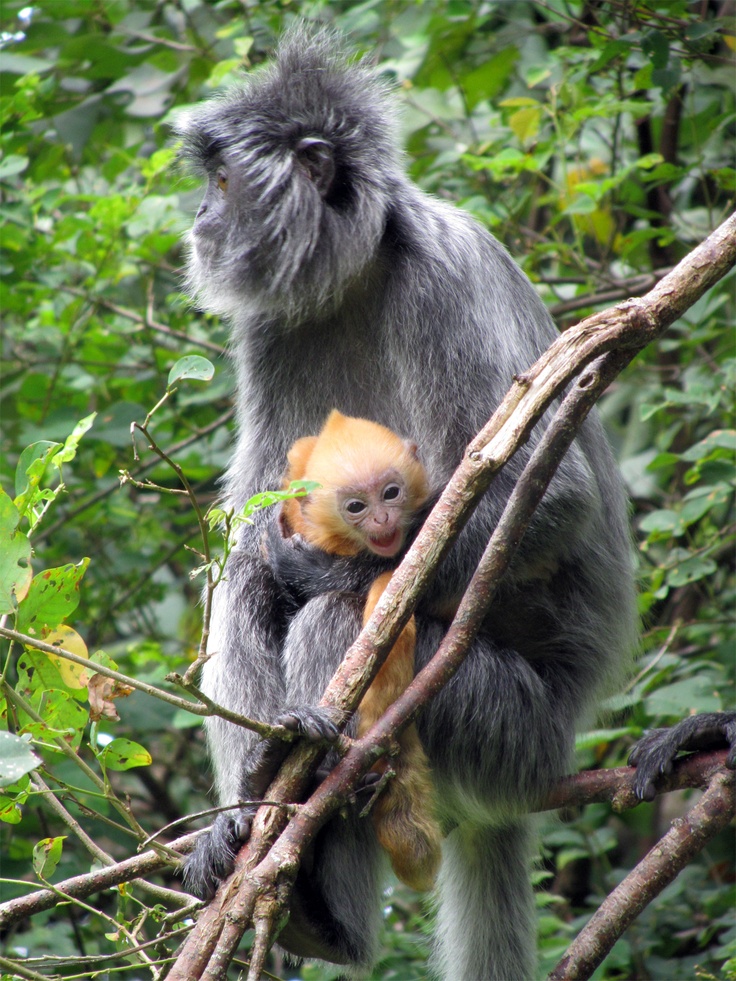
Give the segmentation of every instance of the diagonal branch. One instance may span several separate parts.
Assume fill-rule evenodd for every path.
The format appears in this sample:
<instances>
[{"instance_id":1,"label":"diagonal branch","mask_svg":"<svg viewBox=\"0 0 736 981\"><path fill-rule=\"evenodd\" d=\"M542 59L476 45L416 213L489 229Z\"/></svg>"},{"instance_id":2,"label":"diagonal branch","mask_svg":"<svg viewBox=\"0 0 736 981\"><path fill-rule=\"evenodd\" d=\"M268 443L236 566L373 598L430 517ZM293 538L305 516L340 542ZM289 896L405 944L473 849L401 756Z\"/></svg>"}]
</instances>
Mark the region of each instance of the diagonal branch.
<instances>
[{"instance_id":1,"label":"diagonal branch","mask_svg":"<svg viewBox=\"0 0 736 981\"><path fill-rule=\"evenodd\" d=\"M645 857L606 898L571 945L549 976L547 981L573 981L590 976L626 929L643 910L711 840L731 822L736 814L736 773L724 769L715 773L705 793L687 814L673 822L672 827Z\"/></svg>"}]
</instances>

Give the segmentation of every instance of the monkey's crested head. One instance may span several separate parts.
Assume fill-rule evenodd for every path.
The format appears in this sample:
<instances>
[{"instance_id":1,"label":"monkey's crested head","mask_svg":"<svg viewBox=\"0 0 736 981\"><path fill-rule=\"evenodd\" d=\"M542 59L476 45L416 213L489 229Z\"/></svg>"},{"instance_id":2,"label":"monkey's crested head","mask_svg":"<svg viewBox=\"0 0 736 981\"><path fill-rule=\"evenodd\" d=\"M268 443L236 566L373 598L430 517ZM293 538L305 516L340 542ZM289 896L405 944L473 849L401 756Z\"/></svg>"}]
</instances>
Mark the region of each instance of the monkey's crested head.
<instances>
[{"instance_id":1,"label":"monkey's crested head","mask_svg":"<svg viewBox=\"0 0 736 981\"><path fill-rule=\"evenodd\" d=\"M351 61L343 43L334 32L298 27L285 34L273 63L252 72L226 93L181 114L176 122L185 157L208 179L209 185L190 236L189 287L208 310L235 315L247 303L294 319L311 310L338 303L344 292L374 258L386 228L393 189L403 178L394 125L394 109L388 86L365 61Z\"/></svg>"}]
</instances>

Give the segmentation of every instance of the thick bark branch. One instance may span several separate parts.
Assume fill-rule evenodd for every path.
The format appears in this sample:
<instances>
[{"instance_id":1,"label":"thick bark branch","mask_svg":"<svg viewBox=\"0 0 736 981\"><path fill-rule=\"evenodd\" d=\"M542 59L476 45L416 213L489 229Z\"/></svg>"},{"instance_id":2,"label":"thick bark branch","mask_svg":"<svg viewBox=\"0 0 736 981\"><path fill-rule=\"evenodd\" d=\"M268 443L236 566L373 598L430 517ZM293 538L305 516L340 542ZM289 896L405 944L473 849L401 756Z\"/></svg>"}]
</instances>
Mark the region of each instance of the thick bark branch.
<instances>
[{"instance_id":1,"label":"thick bark branch","mask_svg":"<svg viewBox=\"0 0 736 981\"><path fill-rule=\"evenodd\" d=\"M736 774L732 771L723 770L714 774L710 785L701 798L686 815L674 821L668 832L613 892L609 894L548 977L548 981L578 981L591 975L626 929L642 911L679 873L736 815Z\"/></svg>"},{"instance_id":2,"label":"thick bark branch","mask_svg":"<svg viewBox=\"0 0 736 981\"><path fill-rule=\"evenodd\" d=\"M619 812L638 806L641 802L634 796L633 789L636 770L632 767L625 766L603 770L585 771L564 777L539 807L541 811L606 802ZM137 856L98 870L61 881L54 886L60 893L80 900L127 882L132 882L173 867L174 863L168 856L150 850ZM724 768L727 754L725 750L714 752L700 752L676 760L672 773L661 778L656 789L657 796L681 789L707 787L717 771ZM13 925L38 913L53 908L59 901L59 893L40 887L26 895L0 903L0 929L6 930ZM183 856L191 850L200 832L185 835L167 844L167 849Z\"/></svg>"},{"instance_id":3,"label":"thick bark branch","mask_svg":"<svg viewBox=\"0 0 736 981\"><path fill-rule=\"evenodd\" d=\"M113 865L85 874L72 877L56 884L55 888L66 895L78 899L84 899L96 893L152 874L172 865L172 861L161 853L151 850ZM59 901L58 893L48 889L41 889L0 904L0 929L6 929L15 923L35 914L54 907ZM197 837L197 832L183 836L166 847L184 855L191 850Z\"/></svg>"}]
</instances>

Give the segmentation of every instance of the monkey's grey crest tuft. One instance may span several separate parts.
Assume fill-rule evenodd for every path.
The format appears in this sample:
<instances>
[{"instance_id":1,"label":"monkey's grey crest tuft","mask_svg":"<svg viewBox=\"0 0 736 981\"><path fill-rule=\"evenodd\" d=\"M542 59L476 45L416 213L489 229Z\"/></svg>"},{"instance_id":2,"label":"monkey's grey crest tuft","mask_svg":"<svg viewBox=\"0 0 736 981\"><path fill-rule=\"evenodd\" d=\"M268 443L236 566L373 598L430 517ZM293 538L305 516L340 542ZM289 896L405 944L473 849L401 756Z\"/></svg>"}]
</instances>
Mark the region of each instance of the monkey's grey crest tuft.
<instances>
[{"instance_id":1,"label":"monkey's grey crest tuft","mask_svg":"<svg viewBox=\"0 0 736 981\"><path fill-rule=\"evenodd\" d=\"M333 34L299 29L285 36L274 63L183 117L179 129L187 155L209 182L189 239L189 285L197 302L229 319L238 385L238 442L226 479L226 504L238 509L252 493L279 486L287 450L298 437L318 432L330 409L377 421L416 442L434 488L447 482L469 441L494 411L515 375L531 365L557 334L531 284L497 241L470 216L421 192L403 173L388 89L365 63L352 63ZM417 721L433 769L440 815L448 832L441 871L434 972L448 981L519 981L535 977L534 914L529 880L530 836L524 814L570 766L575 726L590 718L597 699L624 671L637 637L626 505L620 479L598 419L591 415L559 469L486 622L461 669ZM201 683L209 696L248 716L271 720L292 707L294 727L309 732L327 724L314 708L342 655L359 631L363 600L354 594L376 575L357 560L320 560L316 584L296 614L286 616L283 583L261 557L259 542L270 516L244 531L215 599L211 652ZM350 813L326 826L297 882L291 917L279 940L287 950L365 969L374 958L384 864L370 823ZM427 663L447 627L435 613L457 601L483 550L513 485L539 436L535 433L493 485L439 572L430 596L417 609L417 665ZM221 804L249 799L263 792L262 751L247 731L213 718L206 729ZM230 869L249 814L220 818L189 861L185 875L190 889L207 897Z\"/></svg>"}]
</instances>

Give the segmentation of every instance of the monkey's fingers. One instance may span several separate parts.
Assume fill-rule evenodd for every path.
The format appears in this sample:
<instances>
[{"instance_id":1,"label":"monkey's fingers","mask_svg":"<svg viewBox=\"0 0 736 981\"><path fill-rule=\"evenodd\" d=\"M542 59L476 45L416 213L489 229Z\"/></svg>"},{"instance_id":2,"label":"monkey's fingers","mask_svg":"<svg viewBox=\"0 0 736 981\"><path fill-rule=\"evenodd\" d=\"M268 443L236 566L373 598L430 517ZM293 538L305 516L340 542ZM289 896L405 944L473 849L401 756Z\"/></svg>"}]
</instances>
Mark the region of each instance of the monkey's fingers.
<instances>
[{"instance_id":1,"label":"monkey's fingers","mask_svg":"<svg viewBox=\"0 0 736 981\"><path fill-rule=\"evenodd\" d=\"M240 820L240 811L235 819L229 811L219 815L207 833L198 839L194 850L187 858L183 868L183 877L186 890L199 898L208 901L213 897L220 883L230 875L233 869L235 857L242 843L250 834L250 817L247 821L247 833L242 837L246 824Z\"/></svg>"},{"instance_id":2,"label":"monkey's fingers","mask_svg":"<svg viewBox=\"0 0 736 981\"><path fill-rule=\"evenodd\" d=\"M339 731L334 721L335 714L332 710L316 706L296 706L274 719L276 724L281 725L312 742L319 742L323 741L332 742L338 737Z\"/></svg>"},{"instance_id":3,"label":"monkey's fingers","mask_svg":"<svg viewBox=\"0 0 736 981\"><path fill-rule=\"evenodd\" d=\"M736 769L736 712L703 713L687 718L669 729L655 729L645 733L630 753L629 764L637 768L634 790L639 799L649 801L655 797L656 785L660 777L671 773L675 759L680 751L694 751L720 748L724 746L730 749L725 764L732 769Z\"/></svg>"}]
</instances>

